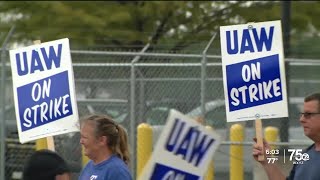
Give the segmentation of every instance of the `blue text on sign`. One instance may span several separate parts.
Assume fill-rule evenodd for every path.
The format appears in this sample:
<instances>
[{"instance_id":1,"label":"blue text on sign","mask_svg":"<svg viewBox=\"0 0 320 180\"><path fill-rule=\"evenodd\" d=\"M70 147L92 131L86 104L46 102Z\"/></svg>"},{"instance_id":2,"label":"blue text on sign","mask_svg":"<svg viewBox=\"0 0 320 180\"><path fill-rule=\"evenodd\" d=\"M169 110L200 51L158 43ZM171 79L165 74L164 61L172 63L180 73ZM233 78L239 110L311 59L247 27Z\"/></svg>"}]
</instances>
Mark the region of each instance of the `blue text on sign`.
<instances>
[{"instance_id":1,"label":"blue text on sign","mask_svg":"<svg viewBox=\"0 0 320 180\"><path fill-rule=\"evenodd\" d=\"M172 127L168 140L167 138L166 149L169 151L174 153L175 155L182 156L182 158L190 163L193 163L194 166L198 166L201 161L204 157L208 150L213 144L215 140L202 132L195 127L186 127L186 123L176 118L174 124L173 129ZM182 133L182 132L186 131L186 133ZM181 134L185 134L182 137Z\"/></svg>"},{"instance_id":2,"label":"blue text on sign","mask_svg":"<svg viewBox=\"0 0 320 180\"><path fill-rule=\"evenodd\" d=\"M237 54L242 54L248 51L251 53L255 52L259 52L263 51L263 47L265 47L266 51L270 51L271 49L274 31L274 26L271 26L268 33L264 27L260 29L260 35L256 28L250 29L243 29L242 32L242 36L239 35L239 30L227 31L226 32L226 40L227 50L228 54L232 55ZM250 34L254 35L253 36L253 40L251 35ZM241 39L239 38L242 37Z\"/></svg>"},{"instance_id":3,"label":"blue text on sign","mask_svg":"<svg viewBox=\"0 0 320 180\"><path fill-rule=\"evenodd\" d=\"M273 55L265 57L252 60L234 64L226 66L228 96L229 102L229 107L230 111L238 110L282 100L282 89L280 77L279 55Z\"/></svg>"},{"instance_id":4,"label":"blue text on sign","mask_svg":"<svg viewBox=\"0 0 320 180\"><path fill-rule=\"evenodd\" d=\"M40 51L34 50L33 49L30 55L26 52L16 53L15 58L16 56L16 60L17 70L19 76L23 76L28 74L32 74L37 71L42 71L49 70L53 68L52 65L54 64L56 68L60 68L61 56L62 48L62 44L58 44L57 47L52 46L40 48Z\"/></svg>"}]
</instances>

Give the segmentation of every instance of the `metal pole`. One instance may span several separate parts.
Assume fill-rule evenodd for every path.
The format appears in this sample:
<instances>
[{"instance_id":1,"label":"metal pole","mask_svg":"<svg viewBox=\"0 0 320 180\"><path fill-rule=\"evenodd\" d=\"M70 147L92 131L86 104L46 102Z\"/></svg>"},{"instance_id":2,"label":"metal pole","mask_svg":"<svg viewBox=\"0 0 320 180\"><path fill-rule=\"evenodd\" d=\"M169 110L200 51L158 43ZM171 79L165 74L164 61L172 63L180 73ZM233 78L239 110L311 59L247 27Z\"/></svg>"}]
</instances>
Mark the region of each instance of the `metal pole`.
<instances>
[{"instance_id":1,"label":"metal pole","mask_svg":"<svg viewBox=\"0 0 320 180\"><path fill-rule=\"evenodd\" d=\"M6 86L5 88L6 72L6 58L5 60L6 52L6 47L10 37L11 37L14 31L15 27L16 26L12 26L2 45L1 50L1 57L2 63L1 78L2 76L1 85L1 94L0 96L1 100L0 102L2 107L1 108L0 128L0 147L1 145L0 152L0 179L5 179L5 142L6 136L5 129L6 131L5 112L5 100L6 92L5 94Z\"/></svg>"},{"instance_id":2,"label":"metal pole","mask_svg":"<svg viewBox=\"0 0 320 180\"><path fill-rule=\"evenodd\" d=\"M207 52L210 46L215 38L217 33L215 33L210 40L206 47L202 53L201 71L201 85L200 89L201 103L201 118L204 118L201 120L204 120L206 108L205 110L205 101L206 81L206 75L207 57Z\"/></svg>"},{"instance_id":3,"label":"metal pole","mask_svg":"<svg viewBox=\"0 0 320 180\"><path fill-rule=\"evenodd\" d=\"M283 39L284 51L285 57L288 57L290 54L290 30L291 30L290 26L291 18L291 2L289 1L283 1L282 4L282 19Z\"/></svg>"},{"instance_id":4,"label":"metal pole","mask_svg":"<svg viewBox=\"0 0 320 180\"><path fill-rule=\"evenodd\" d=\"M131 157L130 166L133 177L136 177L136 157L135 159L136 153L136 144L135 140L136 140L135 132L136 128L135 105L135 90L136 86L135 67L135 62L136 64L139 60L141 56L136 56L131 62L131 69L130 88L130 134L132 135L130 135L131 153ZM142 54L144 52L149 48L150 44L148 43L141 51Z\"/></svg>"},{"instance_id":5,"label":"metal pole","mask_svg":"<svg viewBox=\"0 0 320 180\"><path fill-rule=\"evenodd\" d=\"M139 103L140 101L139 106L139 112L138 110L139 114L137 116L139 120L138 123L141 123L142 120L146 120L143 118L145 117L145 113L144 111L146 110L145 95L145 78L142 72L138 69L138 71L137 71L140 77L141 78L139 78L135 80L140 82L139 89L139 100L140 98Z\"/></svg>"},{"instance_id":6,"label":"metal pole","mask_svg":"<svg viewBox=\"0 0 320 180\"><path fill-rule=\"evenodd\" d=\"M288 57L290 54L290 14L291 2L289 1L283 1L282 4L282 19L283 35L284 57ZM289 138L289 130L288 132L289 126L289 118L287 117L285 117L280 119L280 130L281 128L280 138L281 142L288 142ZM286 76L287 91L288 101L288 105L290 100L289 81L289 63L286 61L285 60ZM287 147L283 147L281 148L285 148Z\"/></svg>"},{"instance_id":7,"label":"metal pole","mask_svg":"<svg viewBox=\"0 0 320 180\"><path fill-rule=\"evenodd\" d=\"M135 52L131 52L113 51L93 51L75 50L71 50L71 53L77 54L94 55L114 55L116 56L120 54L123 56L147 56L151 57L155 56L160 57L170 57L175 58L173 57L179 58L183 57L184 58L200 58L203 56L200 54L181 54L163 53L151 53ZM219 55L207 55L207 58L221 59L221 56Z\"/></svg>"}]
</instances>

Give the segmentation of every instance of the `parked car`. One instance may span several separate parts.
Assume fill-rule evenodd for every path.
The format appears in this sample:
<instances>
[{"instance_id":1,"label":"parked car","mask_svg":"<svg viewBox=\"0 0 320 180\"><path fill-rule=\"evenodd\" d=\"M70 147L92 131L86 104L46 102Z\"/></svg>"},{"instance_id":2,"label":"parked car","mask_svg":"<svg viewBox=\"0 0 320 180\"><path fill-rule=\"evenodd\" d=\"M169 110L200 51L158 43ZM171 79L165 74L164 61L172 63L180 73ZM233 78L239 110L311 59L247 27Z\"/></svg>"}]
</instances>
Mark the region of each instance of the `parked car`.
<instances>
[{"instance_id":1,"label":"parked car","mask_svg":"<svg viewBox=\"0 0 320 180\"><path fill-rule=\"evenodd\" d=\"M136 104L136 120L138 123L142 122L146 122L152 125L165 124L167 116L171 108L172 109L179 109L180 112L186 113L190 111L191 109L195 108L196 104L194 102L177 100L175 99L163 99L159 100L147 100L143 105L139 104ZM125 127L130 124L130 105L127 99L104 99L106 100L98 99L79 99L78 102L78 110L80 116L91 113L100 113L107 114L113 118L117 122L121 124Z\"/></svg>"}]
</instances>

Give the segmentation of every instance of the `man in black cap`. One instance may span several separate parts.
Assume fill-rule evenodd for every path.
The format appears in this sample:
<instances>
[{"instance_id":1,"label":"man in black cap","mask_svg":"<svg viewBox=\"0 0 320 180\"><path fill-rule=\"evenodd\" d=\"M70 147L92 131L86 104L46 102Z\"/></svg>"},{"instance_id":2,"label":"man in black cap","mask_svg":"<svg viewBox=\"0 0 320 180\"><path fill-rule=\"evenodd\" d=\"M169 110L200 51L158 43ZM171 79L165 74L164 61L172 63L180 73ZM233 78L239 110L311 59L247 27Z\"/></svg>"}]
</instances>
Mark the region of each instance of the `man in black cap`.
<instances>
[{"instance_id":1,"label":"man in black cap","mask_svg":"<svg viewBox=\"0 0 320 180\"><path fill-rule=\"evenodd\" d=\"M23 180L70 180L70 170L65 160L55 152L53 151L47 150L43 149L45 150L41 150L37 151L33 154L31 156L27 161L24 168L23 173Z\"/></svg>"}]
</instances>

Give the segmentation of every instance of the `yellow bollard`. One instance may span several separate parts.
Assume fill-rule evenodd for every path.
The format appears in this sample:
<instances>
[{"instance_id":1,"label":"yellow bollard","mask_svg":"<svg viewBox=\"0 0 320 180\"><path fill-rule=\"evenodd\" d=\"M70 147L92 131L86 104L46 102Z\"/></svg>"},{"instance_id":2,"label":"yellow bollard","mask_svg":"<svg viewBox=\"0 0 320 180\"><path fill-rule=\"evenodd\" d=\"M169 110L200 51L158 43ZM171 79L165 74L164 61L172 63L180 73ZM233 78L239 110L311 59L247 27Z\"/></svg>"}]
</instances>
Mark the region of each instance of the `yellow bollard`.
<instances>
[{"instance_id":1,"label":"yellow bollard","mask_svg":"<svg viewBox=\"0 0 320 180\"><path fill-rule=\"evenodd\" d=\"M278 128L270 126L269 126L265 128L265 138L268 143L273 143L277 141L278 140L278 136L279 132ZM271 150L274 149L275 149L278 147L274 145L270 145Z\"/></svg>"},{"instance_id":2,"label":"yellow bollard","mask_svg":"<svg viewBox=\"0 0 320 180\"><path fill-rule=\"evenodd\" d=\"M230 180L243 180L244 176L243 169L244 171L243 160L243 145L231 145L230 148ZM231 126L230 131L230 141L233 142L243 142L244 140L244 129L242 125L240 124L235 124Z\"/></svg>"},{"instance_id":3,"label":"yellow bollard","mask_svg":"<svg viewBox=\"0 0 320 180\"><path fill-rule=\"evenodd\" d=\"M45 149L48 149L47 140L46 138L40 138L42 139L37 139L36 142L36 148L37 152L39 150Z\"/></svg>"},{"instance_id":4,"label":"yellow bollard","mask_svg":"<svg viewBox=\"0 0 320 180\"><path fill-rule=\"evenodd\" d=\"M143 169L151 155L152 151L153 141L152 142L153 136L152 128L149 124L143 123L137 127L137 180L138 178L142 172Z\"/></svg>"},{"instance_id":5,"label":"yellow bollard","mask_svg":"<svg viewBox=\"0 0 320 180\"><path fill-rule=\"evenodd\" d=\"M214 164L213 160L212 160L209 165L205 178L205 180L214 180Z\"/></svg>"},{"instance_id":6,"label":"yellow bollard","mask_svg":"<svg viewBox=\"0 0 320 180\"><path fill-rule=\"evenodd\" d=\"M82 168L84 168L87 163L88 163L89 159L84 153L84 149L82 145L81 149L82 147Z\"/></svg>"},{"instance_id":7,"label":"yellow bollard","mask_svg":"<svg viewBox=\"0 0 320 180\"><path fill-rule=\"evenodd\" d=\"M205 180L214 180L214 164L213 160L212 160L209 165L205 178ZM212 130L214 129L210 126L205 126L206 129Z\"/></svg>"}]
</instances>

